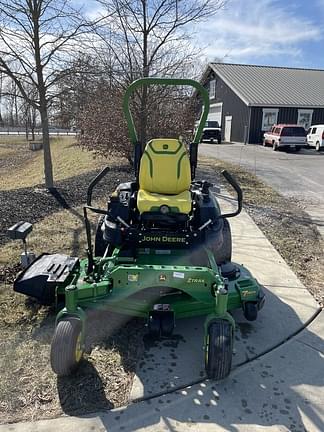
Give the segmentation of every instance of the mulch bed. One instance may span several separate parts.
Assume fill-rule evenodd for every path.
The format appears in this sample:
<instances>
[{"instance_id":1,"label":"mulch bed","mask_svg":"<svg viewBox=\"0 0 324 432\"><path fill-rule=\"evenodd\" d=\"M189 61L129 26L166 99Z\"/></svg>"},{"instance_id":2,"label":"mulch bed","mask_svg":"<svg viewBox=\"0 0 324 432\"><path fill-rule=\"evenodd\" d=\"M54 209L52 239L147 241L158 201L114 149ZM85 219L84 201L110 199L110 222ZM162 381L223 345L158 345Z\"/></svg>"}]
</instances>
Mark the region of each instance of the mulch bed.
<instances>
[{"instance_id":1,"label":"mulch bed","mask_svg":"<svg viewBox=\"0 0 324 432\"><path fill-rule=\"evenodd\" d=\"M51 192L45 189L41 184L34 187L21 188L13 190L8 190L0 191L0 245L4 244L9 241L6 231L11 225L22 220L34 223L53 213L63 209L70 208L85 203L87 188L90 182L98 173L98 171L90 171L90 172L63 180L56 183L56 188ZM101 182L94 191L93 197L96 198L108 197L109 193L121 182L131 178L131 171L130 167L124 166L113 168Z\"/></svg>"}]
</instances>

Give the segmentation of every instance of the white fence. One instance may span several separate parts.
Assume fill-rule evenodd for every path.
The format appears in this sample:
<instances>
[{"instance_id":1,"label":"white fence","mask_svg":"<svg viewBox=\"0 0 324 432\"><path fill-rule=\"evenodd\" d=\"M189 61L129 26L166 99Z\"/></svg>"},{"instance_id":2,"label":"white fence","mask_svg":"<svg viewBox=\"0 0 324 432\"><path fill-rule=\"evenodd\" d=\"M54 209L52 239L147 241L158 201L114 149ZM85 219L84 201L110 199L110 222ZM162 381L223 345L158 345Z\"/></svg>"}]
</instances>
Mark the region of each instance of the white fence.
<instances>
[{"instance_id":1,"label":"white fence","mask_svg":"<svg viewBox=\"0 0 324 432\"><path fill-rule=\"evenodd\" d=\"M59 130L50 130L49 133L52 136L75 136L79 134L79 131ZM25 136L27 132L20 130L2 130L4 129L0 130L0 135L21 135ZM41 136L42 132L38 130L34 132L35 137L36 136ZM31 136L32 135L30 131L29 132L29 136Z\"/></svg>"}]
</instances>

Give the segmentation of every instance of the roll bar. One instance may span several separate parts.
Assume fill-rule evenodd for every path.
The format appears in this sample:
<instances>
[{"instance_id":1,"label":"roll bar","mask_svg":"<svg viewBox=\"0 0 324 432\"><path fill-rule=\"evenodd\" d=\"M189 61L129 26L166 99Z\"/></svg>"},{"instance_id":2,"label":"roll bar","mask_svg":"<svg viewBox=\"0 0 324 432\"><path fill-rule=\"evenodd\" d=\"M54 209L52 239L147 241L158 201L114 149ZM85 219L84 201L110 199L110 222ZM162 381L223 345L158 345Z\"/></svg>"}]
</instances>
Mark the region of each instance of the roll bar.
<instances>
[{"instance_id":1,"label":"roll bar","mask_svg":"<svg viewBox=\"0 0 324 432\"><path fill-rule=\"evenodd\" d=\"M123 102L123 110L126 120L131 142L135 147L134 165L137 179L139 174L139 164L141 157L144 143L139 142L133 119L129 107L129 100L131 95L137 88L142 86L157 85L171 86L172 85L187 85L196 89L201 96L203 101L203 108L198 127L193 140L190 144L190 154L191 176L194 180L198 156L198 145L201 139L203 133L203 129L207 120L209 109L209 96L207 91L201 84L196 81L191 79L165 78L156 78L148 77L134 81L127 89L124 95Z\"/></svg>"},{"instance_id":2,"label":"roll bar","mask_svg":"<svg viewBox=\"0 0 324 432\"><path fill-rule=\"evenodd\" d=\"M129 107L129 100L131 95L137 88L142 86L159 85L169 86L176 85L178 86L185 85L195 88L202 97L204 107L199 121L199 125L194 137L193 144L199 144L207 118L209 110L209 96L207 91L201 84L196 81L191 79L165 78L156 78L148 77L139 79L130 84L124 95L123 102L123 110L126 120L131 141L135 146L138 142L137 134L131 113Z\"/></svg>"}]
</instances>

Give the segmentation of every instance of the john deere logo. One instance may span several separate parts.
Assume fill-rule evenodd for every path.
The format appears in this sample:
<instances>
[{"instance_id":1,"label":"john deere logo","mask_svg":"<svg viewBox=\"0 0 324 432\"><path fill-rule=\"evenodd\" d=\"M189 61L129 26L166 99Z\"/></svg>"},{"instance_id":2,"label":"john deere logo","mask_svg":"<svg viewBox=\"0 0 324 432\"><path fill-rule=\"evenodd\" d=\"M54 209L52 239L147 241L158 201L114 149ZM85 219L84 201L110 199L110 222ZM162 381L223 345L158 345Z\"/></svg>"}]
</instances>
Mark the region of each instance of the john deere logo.
<instances>
[{"instance_id":1,"label":"john deere logo","mask_svg":"<svg viewBox=\"0 0 324 432\"><path fill-rule=\"evenodd\" d=\"M166 281L167 277L166 279L166 275L162 274L160 274L159 279L159 281Z\"/></svg>"},{"instance_id":2,"label":"john deere logo","mask_svg":"<svg viewBox=\"0 0 324 432\"><path fill-rule=\"evenodd\" d=\"M142 240L145 242L149 242L168 243L185 243L186 241L187 240L183 237L179 237L163 236L144 236Z\"/></svg>"}]
</instances>

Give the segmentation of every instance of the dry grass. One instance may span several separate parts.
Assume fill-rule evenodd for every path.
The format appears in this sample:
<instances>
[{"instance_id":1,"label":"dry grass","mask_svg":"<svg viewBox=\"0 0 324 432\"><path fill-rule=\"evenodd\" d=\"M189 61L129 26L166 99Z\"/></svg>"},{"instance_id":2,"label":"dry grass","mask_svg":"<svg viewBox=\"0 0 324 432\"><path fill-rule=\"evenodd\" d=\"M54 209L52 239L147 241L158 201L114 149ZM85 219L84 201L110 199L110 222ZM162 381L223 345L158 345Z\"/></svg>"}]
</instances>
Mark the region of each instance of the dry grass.
<instances>
[{"instance_id":1,"label":"dry grass","mask_svg":"<svg viewBox=\"0 0 324 432\"><path fill-rule=\"evenodd\" d=\"M11 190L26 187L30 187L44 183L43 162L43 152L39 151L33 152L28 150L28 146L27 142L18 137L17 141L12 139L0 146L0 157L3 159L7 158L10 163L0 168L0 190ZM51 139L51 147L54 177L55 181L58 181L82 174L92 170L102 168L103 165L107 163L107 160L92 153L77 146L75 137L60 137ZM115 159L110 157L109 162L110 166L122 163L120 158ZM17 152L24 153L24 157L20 158Z\"/></svg>"},{"instance_id":2,"label":"dry grass","mask_svg":"<svg viewBox=\"0 0 324 432\"><path fill-rule=\"evenodd\" d=\"M54 331L55 311L50 308L40 306L24 296L14 293L10 282L20 260L21 242L10 241L0 248L0 275L9 282L0 284L0 423L57 416L63 413L78 415L122 405L126 403L141 344L143 324L136 321L127 322L127 318L100 312L92 313L88 320L87 346L93 348L90 355L85 356L78 373L70 378L58 379L51 370L49 356L51 339ZM50 214L52 209L47 212L48 216L36 223L28 241L29 249L34 251L37 255L45 251L52 253L58 252L81 257L85 255L86 240L81 205ZM0 191L9 191L15 201L23 187L32 187L43 182L43 152L30 152L26 141L16 137L5 137L0 146ZM66 184L75 183L75 178L82 178L88 174L101 168L108 162L102 158L94 158L92 154L76 146L73 137L52 139L52 155L55 181L66 180ZM109 166L123 163L119 158L109 158ZM107 186L112 186L119 175L116 170ZM106 197L93 205L106 207ZM98 216L92 214L91 221L95 227ZM39 198L42 203L42 193Z\"/></svg>"},{"instance_id":3,"label":"dry grass","mask_svg":"<svg viewBox=\"0 0 324 432\"><path fill-rule=\"evenodd\" d=\"M19 148L27 148L28 144L26 140L20 137L14 137L16 138L4 136L6 137L4 137L0 135L0 158L2 159L15 154Z\"/></svg>"},{"instance_id":4,"label":"dry grass","mask_svg":"<svg viewBox=\"0 0 324 432\"><path fill-rule=\"evenodd\" d=\"M40 306L21 295L13 293L11 284L1 284L0 289L0 368L1 372L0 389L0 423L57 416L64 413L77 415L122 405L126 403L141 344L143 325L138 322L126 322L127 318L100 312L91 315L88 321L87 345L93 348L91 354L84 360L78 373L70 378L58 379L51 370L49 356L51 339L54 331L55 312L49 308ZM30 249L38 253L43 251L64 253L79 256L83 256L86 244L82 217L81 206L70 210L61 211L51 215L37 224L31 234L29 243ZM19 242L11 242L0 248L0 264L4 265L18 262L21 249ZM105 207L105 199L93 204ZM93 215L92 220L94 226L97 216Z\"/></svg>"}]
</instances>

